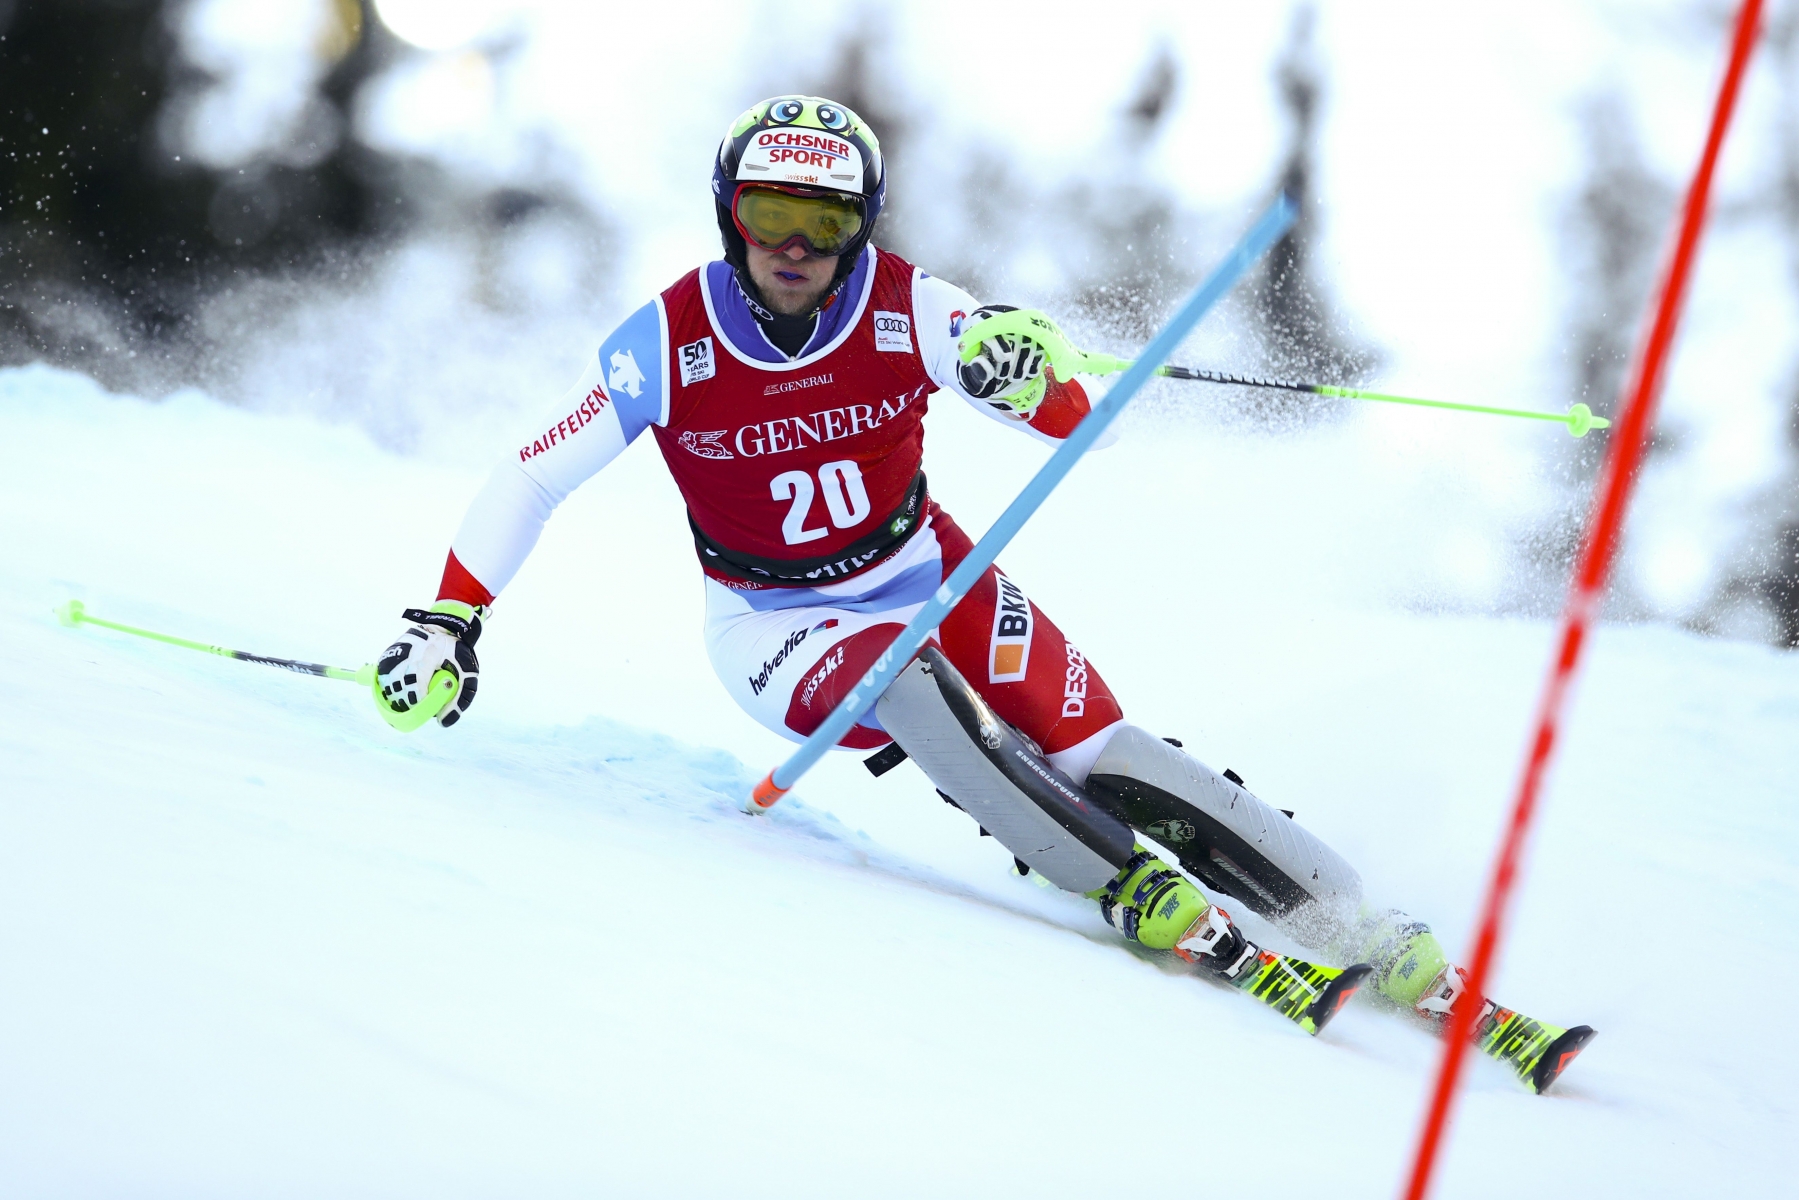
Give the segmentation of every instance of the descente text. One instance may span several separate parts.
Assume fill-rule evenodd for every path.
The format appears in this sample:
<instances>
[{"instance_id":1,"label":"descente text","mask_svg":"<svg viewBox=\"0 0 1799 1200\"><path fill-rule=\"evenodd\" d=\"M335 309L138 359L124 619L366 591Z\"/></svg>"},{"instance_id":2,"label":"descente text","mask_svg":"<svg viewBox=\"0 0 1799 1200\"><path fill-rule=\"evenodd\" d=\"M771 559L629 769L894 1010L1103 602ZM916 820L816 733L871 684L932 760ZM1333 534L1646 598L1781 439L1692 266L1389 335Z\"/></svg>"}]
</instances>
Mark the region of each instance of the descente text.
<instances>
[{"instance_id":1,"label":"descente text","mask_svg":"<svg viewBox=\"0 0 1799 1200\"><path fill-rule=\"evenodd\" d=\"M1062 717L1079 717L1084 715L1089 672L1087 663L1082 652L1071 643L1065 643L1066 659L1064 695Z\"/></svg>"}]
</instances>

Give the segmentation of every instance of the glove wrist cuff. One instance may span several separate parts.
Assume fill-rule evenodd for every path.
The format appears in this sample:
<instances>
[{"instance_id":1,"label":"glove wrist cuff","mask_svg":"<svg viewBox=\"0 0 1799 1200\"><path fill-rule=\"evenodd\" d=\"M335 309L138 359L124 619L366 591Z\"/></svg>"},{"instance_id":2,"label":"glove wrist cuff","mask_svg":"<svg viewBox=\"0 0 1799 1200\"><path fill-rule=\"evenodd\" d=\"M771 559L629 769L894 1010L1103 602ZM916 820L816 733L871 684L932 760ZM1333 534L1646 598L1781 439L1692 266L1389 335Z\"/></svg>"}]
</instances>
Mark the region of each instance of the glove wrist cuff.
<instances>
[{"instance_id":1,"label":"glove wrist cuff","mask_svg":"<svg viewBox=\"0 0 1799 1200\"><path fill-rule=\"evenodd\" d=\"M439 600L428 610L409 608L402 613L402 619L421 625L442 629L471 647L477 642L482 631L486 609L451 600Z\"/></svg>"}]
</instances>

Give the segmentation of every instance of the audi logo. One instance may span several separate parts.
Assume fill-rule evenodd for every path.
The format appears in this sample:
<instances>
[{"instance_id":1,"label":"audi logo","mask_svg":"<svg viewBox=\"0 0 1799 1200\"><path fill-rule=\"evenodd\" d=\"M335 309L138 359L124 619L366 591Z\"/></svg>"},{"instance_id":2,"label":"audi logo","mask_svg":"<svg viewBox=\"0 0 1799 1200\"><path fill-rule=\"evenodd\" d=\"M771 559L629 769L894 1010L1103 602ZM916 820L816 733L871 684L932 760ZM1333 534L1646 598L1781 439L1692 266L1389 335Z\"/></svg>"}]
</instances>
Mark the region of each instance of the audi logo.
<instances>
[{"instance_id":1,"label":"audi logo","mask_svg":"<svg viewBox=\"0 0 1799 1200\"><path fill-rule=\"evenodd\" d=\"M875 322L875 329L882 332L890 332L909 333L909 322L906 318L884 317L876 317Z\"/></svg>"}]
</instances>

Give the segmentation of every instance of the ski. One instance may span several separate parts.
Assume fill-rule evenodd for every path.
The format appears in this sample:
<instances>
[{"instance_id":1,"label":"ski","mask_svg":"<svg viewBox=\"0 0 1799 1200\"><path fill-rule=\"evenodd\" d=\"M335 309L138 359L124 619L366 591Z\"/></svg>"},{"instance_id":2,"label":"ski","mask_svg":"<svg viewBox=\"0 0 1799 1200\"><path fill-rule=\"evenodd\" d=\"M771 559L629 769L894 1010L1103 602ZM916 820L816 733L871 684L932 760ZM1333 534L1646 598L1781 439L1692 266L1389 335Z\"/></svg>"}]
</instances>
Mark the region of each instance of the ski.
<instances>
[{"instance_id":1,"label":"ski","mask_svg":"<svg viewBox=\"0 0 1799 1200\"><path fill-rule=\"evenodd\" d=\"M1259 951L1251 968L1230 983L1295 1023L1306 1032L1315 1036L1341 1011L1374 968L1366 964L1359 964L1340 969L1316 965L1303 960L1267 951Z\"/></svg>"},{"instance_id":2,"label":"ski","mask_svg":"<svg viewBox=\"0 0 1799 1200\"><path fill-rule=\"evenodd\" d=\"M1477 1022L1473 1040L1477 1049L1493 1060L1507 1065L1530 1092L1541 1094L1554 1083L1597 1033L1591 1026L1582 1025L1566 1029L1535 1020L1487 1001L1487 1010Z\"/></svg>"},{"instance_id":3,"label":"ski","mask_svg":"<svg viewBox=\"0 0 1799 1200\"><path fill-rule=\"evenodd\" d=\"M1564 1028L1531 1018L1484 997L1477 997L1480 1008L1470 1040L1483 1055L1508 1067L1526 1088L1540 1095L1552 1085L1597 1033L1587 1025ZM1447 1032L1452 1009L1468 995L1466 970L1445 966L1413 1009L1442 1035Z\"/></svg>"}]
</instances>

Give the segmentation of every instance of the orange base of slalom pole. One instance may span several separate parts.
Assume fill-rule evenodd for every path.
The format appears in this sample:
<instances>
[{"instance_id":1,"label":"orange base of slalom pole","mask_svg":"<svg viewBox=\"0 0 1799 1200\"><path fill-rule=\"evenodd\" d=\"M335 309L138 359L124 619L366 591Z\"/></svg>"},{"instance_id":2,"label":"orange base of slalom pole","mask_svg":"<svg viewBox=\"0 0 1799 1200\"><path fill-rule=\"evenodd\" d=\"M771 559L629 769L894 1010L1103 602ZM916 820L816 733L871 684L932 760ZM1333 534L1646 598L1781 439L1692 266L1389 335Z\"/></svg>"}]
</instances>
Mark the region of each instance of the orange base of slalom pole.
<instances>
[{"instance_id":1,"label":"orange base of slalom pole","mask_svg":"<svg viewBox=\"0 0 1799 1200\"><path fill-rule=\"evenodd\" d=\"M773 807L789 790L775 784L772 770L754 787L748 808L750 812L763 812Z\"/></svg>"}]
</instances>

